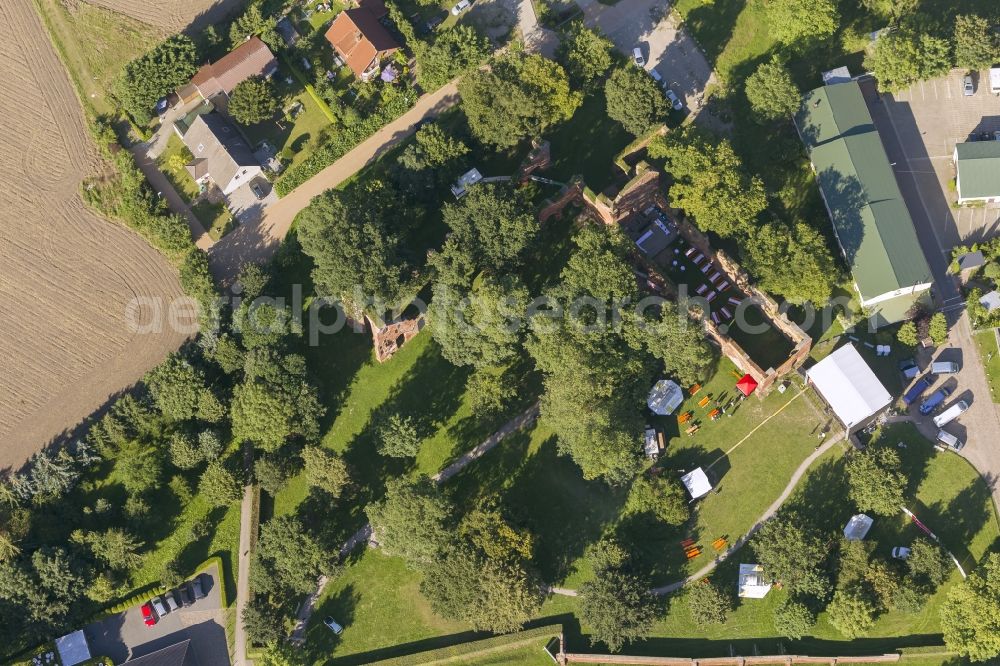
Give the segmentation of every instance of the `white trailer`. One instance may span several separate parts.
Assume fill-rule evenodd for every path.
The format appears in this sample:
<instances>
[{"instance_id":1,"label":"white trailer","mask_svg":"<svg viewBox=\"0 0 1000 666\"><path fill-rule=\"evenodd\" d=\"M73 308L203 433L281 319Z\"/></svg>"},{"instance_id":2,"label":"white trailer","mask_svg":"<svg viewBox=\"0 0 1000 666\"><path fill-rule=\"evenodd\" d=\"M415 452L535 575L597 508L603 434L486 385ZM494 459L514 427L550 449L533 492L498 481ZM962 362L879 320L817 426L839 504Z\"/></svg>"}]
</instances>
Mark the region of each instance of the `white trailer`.
<instances>
[{"instance_id":1,"label":"white trailer","mask_svg":"<svg viewBox=\"0 0 1000 666\"><path fill-rule=\"evenodd\" d=\"M940 428L953 420L966 411L970 407L966 401L960 401L953 405L933 419L935 426Z\"/></svg>"},{"instance_id":2,"label":"white trailer","mask_svg":"<svg viewBox=\"0 0 1000 666\"><path fill-rule=\"evenodd\" d=\"M994 94L1000 94L1000 67L993 67L989 70L990 82L990 91Z\"/></svg>"}]
</instances>

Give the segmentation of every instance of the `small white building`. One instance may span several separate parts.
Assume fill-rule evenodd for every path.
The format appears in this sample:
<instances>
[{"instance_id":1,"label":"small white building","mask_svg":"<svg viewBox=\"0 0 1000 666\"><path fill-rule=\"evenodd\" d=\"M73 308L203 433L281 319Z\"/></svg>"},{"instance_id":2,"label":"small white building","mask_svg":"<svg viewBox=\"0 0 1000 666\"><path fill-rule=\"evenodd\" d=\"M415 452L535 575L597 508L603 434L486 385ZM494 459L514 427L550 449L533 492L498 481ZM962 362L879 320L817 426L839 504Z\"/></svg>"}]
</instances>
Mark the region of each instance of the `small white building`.
<instances>
[{"instance_id":1,"label":"small white building","mask_svg":"<svg viewBox=\"0 0 1000 666\"><path fill-rule=\"evenodd\" d=\"M712 489L712 485L703 469L700 467L682 476L681 480L691 496L692 500L700 498L709 493Z\"/></svg>"},{"instance_id":2,"label":"small white building","mask_svg":"<svg viewBox=\"0 0 1000 666\"><path fill-rule=\"evenodd\" d=\"M455 184L450 187L451 191L456 198L460 198L466 194L469 187L483 180L483 175L475 168L473 168L458 178Z\"/></svg>"},{"instance_id":3,"label":"small white building","mask_svg":"<svg viewBox=\"0 0 1000 666\"><path fill-rule=\"evenodd\" d=\"M738 596L742 598L753 598L757 599L764 598L772 587L770 580L764 574L763 566L756 564L740 563L739 567L738 582Z\"/></svg>"},{"instance_id":4,"label":"small white building","mask_svg":"<svg viewBox=\"0 0 1000 666\"><path fill-rule=\"evenodd\" d=\"M659 381L653 386L648 395L647 404L650 410L655 414L662 416L667 416L673 413L682 402L684 398L683 391L677 383L671 380L664 379Z\"/></svg>"},{"instance_id":5,"label":"small white building","mask_svg":"<svg viewBox=\"0 0 1000 666\"><path fill-rule=\"evenodd\" d=\"M55 639L55 645L60 659L63 666L74 666L89 660L91 655L87 641L83 630L78 630L71 633Z\"/></svg>"},{"instance_id":6,"label":"small white building","mask_svg":"<svg viewBox=\"0 0 1000 666\"><path fill-rule=\"evenodd\" d=\"M855 514L848 522L843 531L845 538L854 541L859 541L864 540L873 523L873 519L865 514Z\"/></svg>"},{"instance_id":7,"label":"small white building","mask_svg":"<svg viewBox=\"0 0 1000 666\"><path fill-rule=\"evenodd\" d=\"M849 430L867 422L891 403L891 396L852 344L846 344L833 352L806 372L807 380L817 391L831 408L842 423Z\"/></svg>"},{"instance_id":8,"label":"small white building","mask_svg":"<svg viewBox=\"0 0 1000 666\"><path fill-rule=\"evenodd\" d=\"M988 312L992 312L1000 308L1000 292L994 290L981 296L979 302Z\"/></svg>"}]
</instances>

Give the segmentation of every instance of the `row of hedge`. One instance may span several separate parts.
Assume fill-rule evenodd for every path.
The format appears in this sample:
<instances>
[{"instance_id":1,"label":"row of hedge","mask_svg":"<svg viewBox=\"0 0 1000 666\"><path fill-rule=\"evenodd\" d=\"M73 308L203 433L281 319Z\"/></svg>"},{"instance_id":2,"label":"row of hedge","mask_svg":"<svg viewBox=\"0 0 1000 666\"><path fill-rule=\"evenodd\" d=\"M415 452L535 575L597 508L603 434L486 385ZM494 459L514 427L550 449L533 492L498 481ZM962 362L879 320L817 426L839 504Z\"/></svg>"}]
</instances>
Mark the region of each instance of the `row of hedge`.
<instances>
[{"instance_id":1,"label":"row of hedge","mask_svg":"<svg viewBox=\"0 0 1000 666\"><path fill-rule=\"evenodd\" d=\"M152 587L148 587L136 592L112 605L103 609L93 617L92 622L123 612L135 606L140 605L156 596L162 595L170 589L163 585L157 585ZM218 571L218 576L215 584L219 586L221 607L226 609L229 605L229 599L225 582L225 570L220 556L213 556L205 561L195 568L189 579L213 565L217 565Z\"/></svg>"},{"instance_id":2,"label":"row of hedge","mask_svg":"<svg viewBox=\"0 0 1000 666\"><path fill-rule=\"evenodd\" d=\"M297 187L343 156L366 139L374 134L385 125L399 117L411 108L415 101L415 94L408 90L405 94L395 95L388 103L381 105L375 113L352 125L337 128L305 161L282 174L275 183L275 189L280 196L285 196Z\"/></svg>"},{"instance_id":3,"label":"row of hedge","mask_svg":"<svg viewBox=\"0 0 1000 666\"><path fill-rule=\"evenodd\" d=\"M536 642L542 638L552 638L562 633L562 624L552 624L510 634L506 634L446 647L383 660L372 663L382 666L407 666L424 665L459 660L468 662L472 657L502 649L510 649L522 647Z\"/></svg>"}]
</instances>

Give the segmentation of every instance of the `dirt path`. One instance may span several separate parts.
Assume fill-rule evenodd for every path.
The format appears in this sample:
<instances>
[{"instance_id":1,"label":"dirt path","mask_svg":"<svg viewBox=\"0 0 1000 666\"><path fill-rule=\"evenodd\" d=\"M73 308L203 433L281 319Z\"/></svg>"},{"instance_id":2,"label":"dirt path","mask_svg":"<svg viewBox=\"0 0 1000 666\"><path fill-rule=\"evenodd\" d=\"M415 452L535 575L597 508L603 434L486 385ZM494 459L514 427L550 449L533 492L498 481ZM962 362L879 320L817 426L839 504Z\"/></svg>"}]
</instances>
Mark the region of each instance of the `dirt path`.
<instances>
[{"instance_id":1,"label":"dirt path","mask_svg":"<svg viewBox=\"0 0 1000 666\"><path fill-rule=\"evenodd\" d=\"M253 662L247 659L247 641L245 629L242 621L243 613L250 600L249 580L250 552L252 548L254 520L253 521L255 492L254 485L250 483L245 486L241 509L236 604L236 619L234 630L233 666L251 666ZM245 478L252 479L252 448L247 445L244 450Z\"/></svg>"},{"instance_id":2,"label":"dirt path","mask_svg":"<svg viewBox=\"0 0 1000 666\"><path fill-rule=\"evenodd\" d=\"M439 484L451 478L461 470L496 446L509 435L533 424L539 416L539 405L536 403L523 412L506 423L488 438L431 478ZM301 646L305 641L305 632L314 607L329 580L326 576L321 576L317 582L317 589L308 596L300 608L290 641ZM340 549L341 558L345 557L359 544L368 540L372 533L370 524L366 524L349 538Z\"/></svg>"},{"instance_id":3,"label":"dirt path","mask_svg":"<svg viewBox=\"0 0 1000 666\"><path fill-rule=\"evenodd\" d=\"M340 184L415 132L417 123L427 118L436 116L459 102L456 82L451 82L435 92L422 96L413 108L399 118L385 126L339 159L267 208L263 217L259 222L243 225L225 236L213 247L210 256L213 273L218 280L226 284L234 278L243 264L250 262L262 263L271 257L284 238L298 213L317 195Z\"/></svg>"},{"instance_id":4,"label":"dirt path","mask_svg":"<svg viewBox=\"0 0 1000 666\"><path fill-rule=\"evenodd\" d=\"M0 167L4 175L0 222L5 230L0 238L0 311L5 313L0 340L0 470L21 465L34 452L62 436L179 346L184 336L167 331L137 336L129 327L125 309L136 297L167 302L182 294L175 273L165 260L137 235L92 213L79 199L80 181L95 168L96 158L74 90L30 0L6 0L0 4L0 60L4 83L0 88ZM139 309L144 317L152 313L150 306Z\"/></svg>"}]
</instances>

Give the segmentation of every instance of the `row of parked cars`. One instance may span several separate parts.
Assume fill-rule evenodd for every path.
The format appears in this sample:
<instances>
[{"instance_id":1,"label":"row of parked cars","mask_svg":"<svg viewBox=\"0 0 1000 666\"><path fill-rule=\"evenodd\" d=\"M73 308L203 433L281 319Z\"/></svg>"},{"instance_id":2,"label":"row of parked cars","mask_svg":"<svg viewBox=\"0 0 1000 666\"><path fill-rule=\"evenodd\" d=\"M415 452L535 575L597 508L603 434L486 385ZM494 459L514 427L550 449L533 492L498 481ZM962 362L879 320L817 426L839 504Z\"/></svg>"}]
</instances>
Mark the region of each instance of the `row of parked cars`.
<instances>
[{"instance_id":1,"label":"row of parked cars","mask_svg":"<svg viewBox=\"0 0 1000 666\"><path fill-rule=\"evenodd\" d=\"M901 399L907 408L915 404L936 381L937 375L958 373L959 369L958 364L950 361L938 361L931 364L929 371L917 380ZM969 408L968 401L960 400L935 416L933 421L938 430L937 441L958 452L965 444L955 436L942 429L944 426L957 418ZM952 392L950 388L942 386L921 401L918 408L919 413L924 416L930 415L940 409ZM919 369L914 361L910 359L899 364L905 378L911 379L919 375Z\"/></svg>"},{"instance_id":2,"label":"row of parked cars","mask_svg":"<svg viewBox=\"0 0 1000 666\"><path fill-rule=\"evenodd\" d=\"M670 89L657 70L651 69L647 71L657 84L664 90L664 94L670 104L672 109L679 111L683 109L683 104L675 92ZM633 51L633 60L638 67L645 68L645 60L640 47L635 47Z\"/></svg>"},{"instance_id":3,"label":"row of parked cars","mask_svg":"<svg viewBox=\"0 0 1000 666\"><path fill-rule=\"evenodd\" d=\"M164 616L183 607L189 607L195 602L205 597L207 591L210 587L210 577L203 572L193 579L182 584L174 590L169 591L161 596L156 596L141 606L141 610L144 622L148 626L153 626Z\"/></svg>"}]
</instances>

